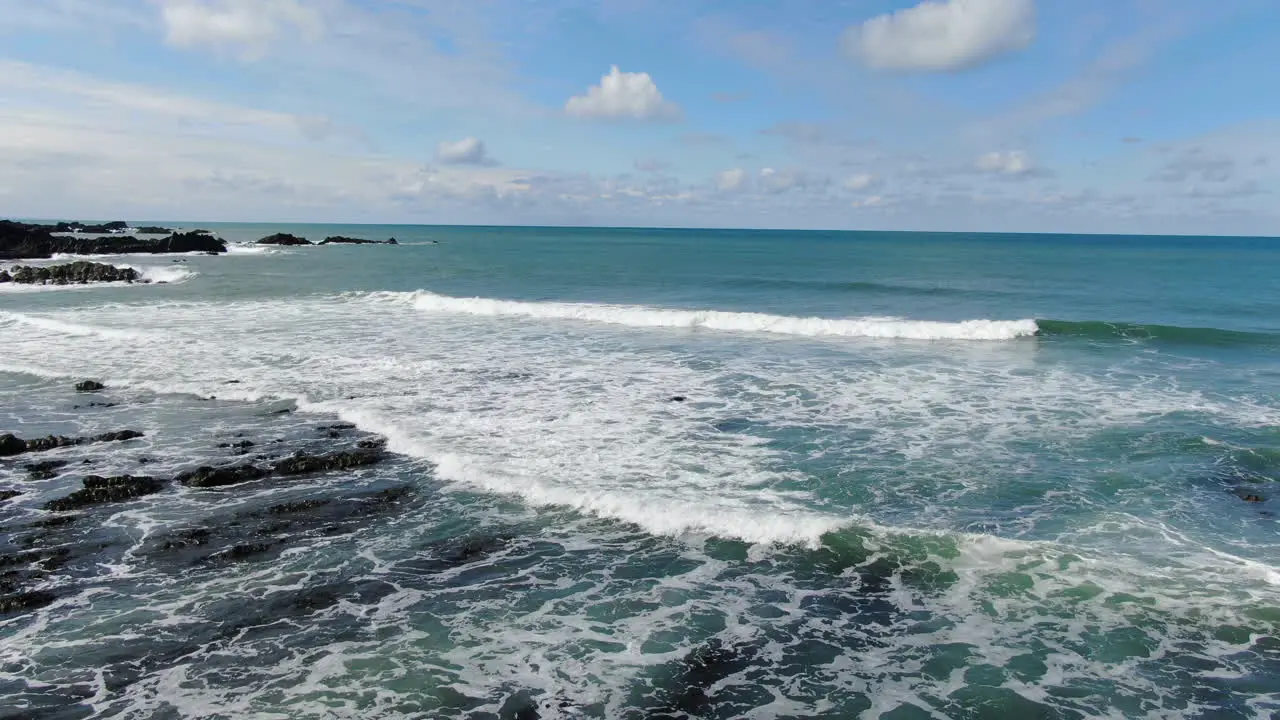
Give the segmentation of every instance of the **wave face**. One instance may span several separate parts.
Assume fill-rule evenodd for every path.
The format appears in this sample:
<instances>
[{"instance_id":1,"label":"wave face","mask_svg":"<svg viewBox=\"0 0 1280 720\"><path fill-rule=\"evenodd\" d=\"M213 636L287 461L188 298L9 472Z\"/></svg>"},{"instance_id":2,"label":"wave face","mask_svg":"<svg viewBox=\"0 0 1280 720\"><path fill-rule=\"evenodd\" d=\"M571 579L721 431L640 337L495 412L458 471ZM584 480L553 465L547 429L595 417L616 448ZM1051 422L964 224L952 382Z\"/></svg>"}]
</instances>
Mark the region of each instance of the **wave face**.
<instances>
[{"instance_id":1,"label":"wave face","mask_svg":"<svg viewBox=\"0 0 1280 720\"><path fill-rule=\"evenodd\" d=\"M460 298L420 290L406 299L422 312L580 321L643 328L703 329L739 333L762 333L814 337L845 337L918 340L990 341L1011 340L1036 334L1038 328L1034 320L991 320L979 319L956 322L924 321L882 317L845 318L795 317L764 314L705 310L684 310L639 306L544 302L525 302L484 298Z\"/></svg>"},{"instance_id":2,"label":"wave face","mask_svg":"<svg viewBox=\"0 0 1280 720\"><path fill-rule=\"evenodd\" d=\"M1257 347L1280 346L1280 335L1209 328L1184 327L1164 325L1083 321L1038 320L1039 335L1050 337L1067 337L1106 341L1119 340L1152 342L1175 345L1234 347Z\"/></svg>"}]
</instances>

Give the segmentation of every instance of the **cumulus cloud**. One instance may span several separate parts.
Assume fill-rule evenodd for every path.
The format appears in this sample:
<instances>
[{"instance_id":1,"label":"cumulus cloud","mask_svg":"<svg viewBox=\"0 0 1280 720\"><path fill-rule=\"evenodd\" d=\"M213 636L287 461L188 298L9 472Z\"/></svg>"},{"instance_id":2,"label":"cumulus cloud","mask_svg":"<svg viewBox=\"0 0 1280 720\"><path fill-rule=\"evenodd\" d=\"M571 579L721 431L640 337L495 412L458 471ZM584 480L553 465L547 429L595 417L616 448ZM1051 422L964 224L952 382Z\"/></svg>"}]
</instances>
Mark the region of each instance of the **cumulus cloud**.
<instances>
[{"instance_id":1,"label":"cumulus cloud","mask_svg":"<svg viewBox=\"0 0 1280 720\"><path fill-rule=\"evenodd\" d=\"M816 189L826 188L829 184L829 178L799 170L777 170L767 166L759 171L759 184L761 189L769 193L779 194L793 190Z\"/></svg>"},{"instance_id":2,"label":"cumulus cloud","mask_svg":"<svg viewBox=\"0 0 1280 720\"><path fill-rule=\"evenodd\" d=\"M980 172L1008 176L1024 176L1034 173L1036 170L1033 159L1025 151L1013 151L1001 152L997 151L984 154L977 159L975 166Z\"/></svg>"},{"instance_id":3,"label":"cumulus cloud","mask_svg":"<svg viewBox=\"0 0 1280 720\"><path fill-rule=\"evenodd\" d=\"M629 119L649 121L665 121L678 120L683 114L678 105L665 99L649 74L641 72L622 72L616 65L611 67L610 72L602 77L600 84L590 87L584 95L569 98L565 106L566 113L573 117L600 119Z\"/></svg>"},{"instance_id":4,"label":"cumulus cloud","mask_svg":"<svg viewBox=\"0 0 1280 720\"><path fill-rule=\"evenodd\" d=\"M1034 0L927 0L914 7L875 17L846 31L843 40L846 51L872 68L889 70L926 72L957 71L977 66L1004 54L1024 49L1034 40L1036 32Z\"/></svg>"},{"instance_id":5,"label":"cumulus cloud","mask_svg":"<svg viewBox=\"0 0 1280 720\"><path fill-rule=\"evenodd\" d=\"M716 188L722 191L734 191L743 188L746 182L747 174L745 170L741 168L734 168L717 173L715 180Z\"/></svg>"},{"instance_id":6,"label":"cumulus cloud","mask_svg":"<svg viewBox=\"0 0 1280 720\"><path fill-rule=\"evenodd\" d=\"M477 138L471 136L455 141L443 141L438 144L436 154L438 160L447 164L460 164L483 165L494 164L493 160L487 155L487 150L484 142Z\"/></svg>"},{"instance_id":7,"label":"cumulus cloud","mask_svg":"<svg viewBox=\"0 0 1280 720\"><path fill-rule=\"evenodd\" d=\"M874 187L879 184L878 178L870 174L862 173L851 176L845 180L843 184L846 189L854 191L862 191Z\"/></svg>"},{"instance_id":8,"label":"cumulus cloud","mask_svg":"<svg viewBox=\"0 0 1280 720\"><path fill-rule=\"evenodd\" d=\"M300 4L298 0L158 0L168 43L176 47L189 48L204 46L237 51L249 60L264 53L267 44L279 35L297 31L314 36L320 32L322 25L320 15L313 9Z\"/></svg>"}]
</instances>

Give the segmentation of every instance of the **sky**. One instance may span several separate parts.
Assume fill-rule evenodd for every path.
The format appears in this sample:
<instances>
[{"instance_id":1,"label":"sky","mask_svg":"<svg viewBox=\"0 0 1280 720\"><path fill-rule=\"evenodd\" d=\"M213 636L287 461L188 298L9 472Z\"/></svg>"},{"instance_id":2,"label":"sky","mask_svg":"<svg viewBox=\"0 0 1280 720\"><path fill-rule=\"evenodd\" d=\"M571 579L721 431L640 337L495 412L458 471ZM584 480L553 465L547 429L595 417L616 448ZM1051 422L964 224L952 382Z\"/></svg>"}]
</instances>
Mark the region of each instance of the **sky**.
<instances>
[{"instance_id":1,"label":"sky","mask_svg":"<svg viewBox=\"0 0 1280 720\"><path fill-rule=\"evenodd\" d=\"M1280 3L1273 0L340 0L0 0L0 216L91 219L715 227L1280 235Z\"/></svg>"}]
</instances>

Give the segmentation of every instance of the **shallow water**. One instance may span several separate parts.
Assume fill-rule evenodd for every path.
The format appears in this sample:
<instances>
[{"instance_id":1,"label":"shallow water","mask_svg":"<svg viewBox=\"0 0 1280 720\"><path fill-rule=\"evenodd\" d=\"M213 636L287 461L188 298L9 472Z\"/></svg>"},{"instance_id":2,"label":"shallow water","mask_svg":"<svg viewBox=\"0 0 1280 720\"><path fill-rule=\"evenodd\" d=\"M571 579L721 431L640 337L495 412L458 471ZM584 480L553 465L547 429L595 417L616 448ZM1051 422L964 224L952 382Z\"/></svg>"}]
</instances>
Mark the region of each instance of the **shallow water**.
<instances>
[{"instance_id":1,"label":"shallow water","mask_svg":"<svg viewBox=\"0 0 1280 720\"><path fill-rule=\"evenodd\" d=\"M325 448L316 426L342 421L387 438L395 462L294 482L268 480L221 492L174 489L104 510L39 543L110 545L39 580L60 598L35 614L0 617L0 693L19 716L186 717L1268 717L1280 708L1280 550L1270 484L1280 478L1280 374L1274 361L1280 330L1279 246L1267 240L305 227L285 231L398 237L400 247L239 248L227 257L125 258L131 265L182 268L182 283L0 294L0 427L26 437L141 429L146 441L55 450L49 458L91 459L93 473L173 474L201 463L234 461L218 444L235 438ZM154 547L195 526L268 534L277 545L243 562L190 566ZM0 506L15 544L44 502L79 486L80 468L35 483L12 461L0 467L0 485L27 493ZM324 518L284 513L294 531L261 526L270 508L302 500L327 500ZM70 384L87 376L107 382L110 408L85 408ZM372 492L412 487L412 498L363 514ZM246 241L282 227L217 226L224 238Z\"/></svg>"}]
</instances>

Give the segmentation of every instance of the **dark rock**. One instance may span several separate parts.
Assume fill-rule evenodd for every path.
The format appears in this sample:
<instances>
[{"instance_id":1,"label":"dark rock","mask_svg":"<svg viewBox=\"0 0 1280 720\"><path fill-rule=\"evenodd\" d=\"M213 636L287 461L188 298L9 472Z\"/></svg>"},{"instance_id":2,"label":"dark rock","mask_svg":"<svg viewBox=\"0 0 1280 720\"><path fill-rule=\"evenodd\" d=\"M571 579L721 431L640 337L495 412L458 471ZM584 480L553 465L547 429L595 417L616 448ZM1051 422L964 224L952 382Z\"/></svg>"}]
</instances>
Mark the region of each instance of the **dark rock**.
<instances>
[{"instance_id":1,"label":"dark rock","mask_svg":"<svg viewBox=\"0 0 1280 720\"><path fill-rule=\"evenodd\" d=\"M320 455L312 455L300 452L276 465L273 469L276 474L291 476L322 472L343 470L375 464L383 459L383 453L367 450L337 452Z\"/></svg>"},{"instance_id":2,"label":"dark rock","mask_svg":"<svg viewBox=\"0 0 1280 720\"><path fill-rule=\"evenodd\" d=\"M376 438L372 439L361 440L357 442L357 447L364 449L379 450L385 447L386 443L386 438Z\"/></svg>"},{"instance_id":3,"label":"dark rock","mask_svg":"<svg viewBox=\"0 0 1280 720\"><path fill-rule=\"evenodd\" d=\"M11 270L11 282L22 284L57 285L87 284L97 282L145 282L137 271L129 268L120 268L110 265L85 261L77 261L72 263L42 267L18 266Z\"/></svg>"},{"instance_id":4,"label":"dark rock","mask_svg":"<svg viewBox=\"0 0 1280 720\"><path fill-rule=\"evenodd\" d=\"M202 232L174 233L162 238L141 239L131 236L120 235L90 238L54 236L54 232L68 231L68 226L52 226L0 221L0 259L49 258L56 253L91 255L137 253L182 253L191 252L226 253L226 243L212 236ZM124 229L112 223L110 231Z\"/></svg>"},{"instance_id":5,"label":"dark rock","mask_svg":"<svg viewBox=\"0 0 1280 720\"><path fill-rule=\"evenodd\" d=\"M42 480L51 479L57 476L57 470L68 465L70 461L60 460L53 460L34 463L29 463L24 466L33 480Z\"/></svg>"},{"instance_id":6,"label":"dark rock","mask_svg":"<svg viewBox=\"0 0 1280 720\"><path fill-rule=\"evenodd\" d=\"M251 544L238 544L227 550L216 553L207 557L206 562L242 562L251 559L255 556L270 552L274 546L269 543L255 543Z\"/></svg>"},{"instance_id":7,"label":"dark rock","mask_svg":"<svg viewBox=\"0 0 1280 720\"><path fill-rule=\"evenodd\" d=\"M345 244L368 245L373 244L396 245L399 243L393 238L383 241L371 240L344 236L329 236L319 243L320 245L337 244Z\"/></svg>"},{"instance_id":8,"label":"dark rock","mask_svg":"<svg viewBox=\"0 0 1280 720\"><path fill-rule=\"evenodd\" d=\"M11 434L4 434L0 436L0 457L8 457L26 452L27 448L26 442Z\"/></svg>"},{"instance_id":9,"label":"dark rock","mask_svg":"<svg viewBox=\"0 0 1280 720\"><path fill-rule=\"evenodd\" d=\"M40 452L65 447L70 447L92 442L112 442L125 441L143 437L143 433L137 431L127 430L106 433L101 435L88 438L73 438L62 436L52 436L27 440L23 440L11 434L0 435L0 457L4 457L16 455L26 452Z\"/></svg>"},{"instance_id":10,"label":"dark rock","mask_svg":"<svg viewBox=\"0 0 1280 720\"><path fill-rule=\"evenodd\" d=\"M180 483L188 487L199 488L213 488L230 486L249 482L263 478L268 474L263 468L250 464L225 467L201 467L193 471L181 474L175 479Z\"/></svg>"},{"instance_id":11,"label":"dark rock","mask_svg":"<svg viewBox=\"0 0 1280 720\"><path fill-rule=\"evenodd\" d=\"M158 234L167 235L173 232L171 229L157 226L143 226L135 229L138 234Z\"/></svg>"},{"instance_id":12,"label":"dark rock","mask_svg":"<svg viewBox=\"0 0 1280 720\"><path fill-rule=\"evenodd\" d=\"M57 233L107 233L120 232L128 229L128 224L124 221L112 221L100 224L87 224L76 221L69 222L60 222L51 227L51 231Z\"/></svg>"},{"instance_id":13,"label":"dark rock","mask_svg":"<svg viewBox=\"0 0 1280 720\"><path fill-rule=\"evenodd\" d=\"M688 397L684 396L677 395L670 398L670 402L682 403L686 401Z\"/></svg>"},{"instance_id":14,"label":"dark rock","mask_svg":"<svg viewBox=\"0 0 1280 720\"><path fill-rule=\"evenodd\" d=\"M10 614L27 612L40 609L49 605L56 601L57 597L48 592L39 591L0 596L0 614Z\"/></svg>"},{"instance_id":15,"label":"dark rock","mask_svg":"<svg viewBox=\"0 0 1280 720\"><path fill-rule=\"evenodd\" d=\"M32 523L32 527L46 529L50 529L58 527L62 527L74 523L80 519L80 515L59 515Z\"/></svg>"},{"instance_id":16,"label":"dark rock","mask_svg":"<svg viewBox=\"0 0 1280 720\"><path fill-rule=\"evenodd\" d=\"M1261 503L1266 501L1266 499L1260 495L1248 493L1249 494L1240 494L1241 499L1246 502L1253 503Z\"/></svg>"},{"instance_id":17,"label":"dark rock","mask_svg":"<svg viewBox=\"0 0 1280 720\"><path fill-rule=\"evenodd\" d=\"M12 276L8 272L4 270L0 270L0 284L13 282Z\"/></svg>"},{"instance_id":18,"label":"dark rock","mask_svg":"<svg viewBox=\"0 0 1280 720\"><path fill-rule=\"evenodd\" d=\"M258 240L256 244L287 246L296 246L311 245L312 243L304 238L286 233L277 233Z\"/></svg>"},{"instance_id":19,"label":"dark rock","mask_svg":"<svg viewBox=\"0 0 1280 720\"><path fill-rule=\"evenodd\" d=\"M279 515L290 514L309 511L329 505L333 501L328 499L316 499L311 500L280 504L268 508L266 512L275 515Z\"/></svg>"},{"instance_id":20,"label":"dark rock","mask_svg":"<svg viewBox=\"0 0 1280 720\"><path fill-rule=\"evenodd\" d=\"M97 476L87 476L83 481L84 488L65 497L45 503L45 509L58 512L83 508L94 505L122 502L159 492L163 487L163 483L151 477L120 476L107 478Z\"/></svg>"},{"instance_id":21,"label":"dark rock","mask_svg":"<svg viewBox=\"0 0 1280 720\"><path fill-rule=\"evenodd\" d=\"M173 539L167 541L161 545L161 550L167 551L172 550L185 549L195 547L202 547L208 544L212 534L211 530L204 528L197 528L180 532L175 535Z\"/></svg>"},{"instance_id":22,"label":"dark rock","mask_svg":"<svg viewBox=\"0 0 1280 720\"><path fill-rule=\"evenodd\" d=\"M99 382L92 380L85 380L76 384L75 389L77 392L84 393L91 393L100 391L105 389L105 385Z\"/></svg>"},{"instance_id":23,"label":"dark rock","mask_svg":"<svg viewBox=\"0 0 1280 720\"><path fill-rule=\"evenodd\" d=\"M91 438L91 442L118 442L131 440L146 437L142 432L130 430L110 432Z\"/></svg>"},{"instance_id":24,"label":"dark rock","mask_svg":"<svg viewBox=\"0 0 1280 720\"><path fill-rule=\"evenodd\" d=\"M333 424L335 425L321 426L317 429L321 431L334 431L351 430L356 429L357 426L353 424Z\"/></svg>"},{"instance_id":25,"label":"dark rock","mask_svg":"<svg viewBox=\"0 0 1280 720\"><path fill-rule=\"evenodd\" d=\"M3 502L13 498L21 496L23 494L21 491L11 490L0 490L0 502Z\"/></svg>"},{"instance_id":26,"label":"dark rock","mask_svg":"<svg viewBox=\"0 0 1280 720\"><path fill-rule=\"evenodd\" d=\"M224 384L228 385L237 384L241 384L242 381L238 380L229 380L224 382Z\"/></svg>"}]
</instances>

